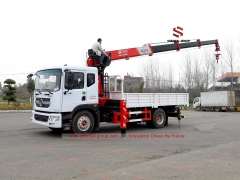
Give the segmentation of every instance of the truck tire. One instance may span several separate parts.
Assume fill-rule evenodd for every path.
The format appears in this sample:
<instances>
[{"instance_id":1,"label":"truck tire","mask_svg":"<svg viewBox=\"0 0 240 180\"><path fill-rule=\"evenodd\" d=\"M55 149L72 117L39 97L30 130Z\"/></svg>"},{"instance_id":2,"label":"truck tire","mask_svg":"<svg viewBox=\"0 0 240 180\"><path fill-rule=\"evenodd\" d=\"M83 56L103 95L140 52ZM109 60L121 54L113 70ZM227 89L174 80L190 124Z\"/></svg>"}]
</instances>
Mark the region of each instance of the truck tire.
<instances>
[{"instance_id":1,"label":"truck tire","mask_svg":"<svg viewBox=\"0 0 240 180\"><path fill-rule=\"evenodd\" d=\"M55 132L60 133L66 128L52 128L50 127L48 128Z\"/></svg>"},{"instance_id":2,"label":"truck tire","mask_svg":"<svg viewBox=\"0 0 240 180\"><path fill-rule=\"evenodd\" d=\"M94 119L93 115L88 111L84 110L82 111L78 111L80 112L76 113L73 119L71 129L72 127L72 131L76 134L83 133L91 133L94 127Z\"/></svg>"},{"instance_id":3,"label":"truck tire","mask_svg":"<svg viewBox=\"0 0 240 180\"><path fill-rule=\"evenodd\" d=\"M221 112L221 108L220 107L216 107L215 110L217 112Z\"/></svg>"},{"instance_id":4,"label":"truck tire","mask_svg":"<svg viewBox=\"0 0 240 180\"><path fill-rule=\"evenodd\" d=\"M196 108L197 111L201 111L201 109L199 106L197 107Z\"/></svg>"},{"instance_id":5,"label":"truck tire","mask_svg":"<svg viewBox=\"0 0 240 180\"><path fill-rule=\"evenodd\" d=\"M150 121L146 121L147 126L151 128L163 128L165 124L166 120L166 115L163 109L159 108L155 110L154 109L153 115L153 119Z\"/></svg>"}]
</instances>

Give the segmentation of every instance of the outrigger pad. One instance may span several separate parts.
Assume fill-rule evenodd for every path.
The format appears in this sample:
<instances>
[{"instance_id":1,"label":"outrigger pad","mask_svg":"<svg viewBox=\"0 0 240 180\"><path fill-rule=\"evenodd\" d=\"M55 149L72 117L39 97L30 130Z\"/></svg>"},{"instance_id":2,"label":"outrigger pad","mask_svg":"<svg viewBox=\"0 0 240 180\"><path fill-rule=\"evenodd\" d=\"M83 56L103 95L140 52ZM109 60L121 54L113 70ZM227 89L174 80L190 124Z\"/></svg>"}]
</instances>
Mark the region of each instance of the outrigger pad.
<instances>
[{"instance_id":1,"label":"outrigger pad","mask_svg":"<svg viewBox=\"0 0 240 180\"><path fill-rule=\"evenodd\" d=\"M126 129L121 129L121 136L122 138L126 137Z\"/></svg>"}]
</instances>

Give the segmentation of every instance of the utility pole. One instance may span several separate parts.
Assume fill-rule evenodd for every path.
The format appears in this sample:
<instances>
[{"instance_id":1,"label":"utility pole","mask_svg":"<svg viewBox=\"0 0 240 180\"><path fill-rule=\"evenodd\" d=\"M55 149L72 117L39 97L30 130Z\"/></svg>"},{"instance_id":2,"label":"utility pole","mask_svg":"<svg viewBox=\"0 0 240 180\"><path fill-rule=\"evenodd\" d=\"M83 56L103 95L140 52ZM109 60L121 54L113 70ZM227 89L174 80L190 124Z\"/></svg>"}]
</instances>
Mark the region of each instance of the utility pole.
<instances>
[{"instance_id":1,"label":"utility pole","mask_svg":"<svg viewBox=\"0 0 240 180\"><path fill-rule=\"evenodd\" d=\"M222 62L222 58L221 60L221 71L222 77L221 82L222 80L221 84L221 88L223 92L223 71Z\"/></svg>"}]
</instances>

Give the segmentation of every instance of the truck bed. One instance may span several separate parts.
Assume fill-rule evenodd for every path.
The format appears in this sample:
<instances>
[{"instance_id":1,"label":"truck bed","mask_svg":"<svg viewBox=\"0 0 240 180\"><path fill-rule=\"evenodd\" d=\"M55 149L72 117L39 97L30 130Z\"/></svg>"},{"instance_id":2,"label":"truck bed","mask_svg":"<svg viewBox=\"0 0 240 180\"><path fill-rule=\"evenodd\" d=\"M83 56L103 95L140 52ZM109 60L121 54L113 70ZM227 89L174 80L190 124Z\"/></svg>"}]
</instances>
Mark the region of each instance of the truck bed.
<instances>
[{"instance_id":1,"label":"truck bed","mask_svg":"<svg viewBox=\"0 0 240 180\"><path fill-rule=\"evenodd\" d=\"M126 100L127 106L127 108L136 107L151 107L156 108L159 106L169 106L178 105L185 106L189 106L189 94L187 93L125 93L119 92L113 91L115 92L110 92L110 98L114 100Z\"/></svg>"}]
</instances>

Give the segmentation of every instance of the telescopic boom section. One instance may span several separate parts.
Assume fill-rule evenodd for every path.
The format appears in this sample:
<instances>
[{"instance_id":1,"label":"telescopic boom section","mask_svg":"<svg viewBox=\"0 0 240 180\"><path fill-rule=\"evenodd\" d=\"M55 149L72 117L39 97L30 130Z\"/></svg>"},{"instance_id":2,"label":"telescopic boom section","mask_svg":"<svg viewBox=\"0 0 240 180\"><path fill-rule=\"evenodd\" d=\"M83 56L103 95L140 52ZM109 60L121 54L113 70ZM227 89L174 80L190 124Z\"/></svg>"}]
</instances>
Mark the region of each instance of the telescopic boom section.
<instances>
[{"instance_id":1,"label":"telescopic boom section","mask_svg":"<svg viewBox=\"0 0 240 180\"><path fill-rule=\"evenodd\" d=\"M145 55L149 55L150 56L156 53L158 53L170 51L174 51L174 50L178 51L181 49L191 48L195 47L199 47L209 45L214 45L215 43L216 49L216 54L215 54L217 62L218 62L220 53L219 55L218 51L220 51L220 47L218 41L219 40L215 40L201 41L198 39L197 41L191 42L187 42L181 43L177 42L177 41L170 44L164 44L156 45L152 46L151 44L145 44L144 46L140 47L124 49L109 51L106 52L110 61L125 59L127 60L132 57L136 57ZM96 66L97 63L98 65L98 61L95 60L95 61L89 56L88 60L87 61L88 66ZM109 63L104 66L107 66L111 63Z\"/></svg>"},{"instance_id":2,"label":"telescopic boom section","mask_svg":"<svg viewBox=\"0 0 240 180\"><path fill-rule=\"evenodd\" d=\"M214 40L202 41L198 40L194 42L181 43L177 42L177 41L171 44L167 44L151 46L151 44L147 44L141 47L133 48L119 50L109 51L105 53L110 54L111 54L111 60L126 59L130 59L128 58L135 57L145 55L150 55L150 56L156 53L159 53L164 52L177 50L178 51L181 49L191 48L195 47L199 47L209 45L214 45L214 43L216 47L216 51L220 51L220 47L218 43L218 40ZM216 60L218 60L220 55L219 53L217 57L216 55Z\"/></svg>"}]
</instances>

